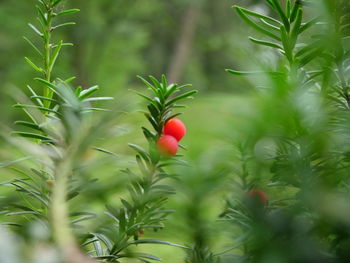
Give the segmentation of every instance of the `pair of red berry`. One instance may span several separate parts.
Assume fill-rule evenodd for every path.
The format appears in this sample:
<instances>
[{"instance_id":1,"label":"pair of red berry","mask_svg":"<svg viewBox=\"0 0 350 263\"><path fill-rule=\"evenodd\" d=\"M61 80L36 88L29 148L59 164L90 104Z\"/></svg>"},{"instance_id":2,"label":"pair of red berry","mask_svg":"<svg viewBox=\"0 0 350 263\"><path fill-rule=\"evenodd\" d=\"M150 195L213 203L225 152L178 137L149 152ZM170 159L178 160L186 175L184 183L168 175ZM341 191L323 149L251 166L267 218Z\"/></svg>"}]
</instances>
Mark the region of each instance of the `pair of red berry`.
<instances>
[{"instance_id":1,"label":"pair of red berry","mask_svg":"<svg viewBox=\"0 0 350 263\"><path fill-rule=\"evenodd\" d=\"M164 127L163 132L164 135L159 138L157 142L157 147L160 153L165 156L169 157L175 155L177 155L176 154L178 150L178 142L185 136L186 132L186 128L184 124L181 120L174 118L175 119L171 119L165 123Z\"/></svg>"}]
</instances>

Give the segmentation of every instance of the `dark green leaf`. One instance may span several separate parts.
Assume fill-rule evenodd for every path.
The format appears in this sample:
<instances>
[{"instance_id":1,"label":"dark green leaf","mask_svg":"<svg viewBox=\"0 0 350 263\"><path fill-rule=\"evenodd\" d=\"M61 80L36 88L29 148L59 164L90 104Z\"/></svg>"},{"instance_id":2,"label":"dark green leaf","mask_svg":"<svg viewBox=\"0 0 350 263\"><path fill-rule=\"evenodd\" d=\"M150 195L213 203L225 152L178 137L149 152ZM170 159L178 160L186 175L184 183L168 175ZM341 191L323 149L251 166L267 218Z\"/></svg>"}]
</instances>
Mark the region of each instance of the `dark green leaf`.
<instances>
[{"instance_id":1,"label":"dark green leaf","mask_svg":"<svg viewBox=\"0 0 350 263\"><path fill-rule=\"evenodd\" d=\"M141 147L135 144L133 144L129 143L128 145L132 148L137 152L138 152L143 159L147 162L149 163L150 159L149 154Z\"/></svg>"},{"instance_id":2,"label":"dark green leaf","mask_svg":"<svg viewBox=\"0 0 350 263\"><path fill-rule=\"evenodd\" d=\"M82 100L90 96L94 93L99 90L99 87L98 86L95 86L91 87L80 92L79 96L79 100L80 99Z\"/></svg>"},{"instance_id":3,"label":"dark green leaf","mask_svg":"<svg viewBox=\"0 0 350 263\"><path fill-rule=\"evenodd\" d=\"M260 40L250 37L249 38L250 40L255 43L261 45L270 47L278 49L283 50L283 47L275 43L274 43L267 41Z\"/></svg>"},{"instance_id":4,"label":"dark green leaf","mask_svg":"<svg viewBox=\"0 0 350 263\"><path fill-rule=\"evenodd\" d=\"M293 23L296 17L298 10L300 6L300 5L299 1L295 1L293 8L291 12L290 19L290 23Z\"/></svg>"},{"instance_id":5,"label":"dark green leaf","mask_svg":"<svg viewBox=\"0 0 350 263\"><path fill-rule=\"evenodd\" d=\"M287 58L290 62L293 61L293 57L291 45L288 35L288 34L284 26L281 26L281 32L282 42L285 53L285 54Z\"/></svg>"},{"instance_id":6,"label":"dark green leaf","mask_svg":"<svg viewBox=\"0 0 350 263\"><path fill-rule=\"evenodd\" d=\"M239 16L249 25L258 31L264 34L265 35L270 37L274 39L279 41L281 40L280 37L277 36L271 32L267 30L266 30L260 26L252 20L243 12L241 8L237 7L236 6L236 10Z\"/></svg>"},{"instance_id":7,"label":"dark green leaf","mask_svg":"<svg viewBox=\"0 0 350 263\"><path fill-rule=\"evenodd\" d=\"M45 16L42 10L39 6L36 6L37 12L38 10L39 17L41 21L44 25L48 25L48 23L47 16Z\"/></svg>"},{"instance_id":8,"label":"dark green leaf","mask_svg":"<svg viewBox=\"0 0 350 263\"><path fill-rule=\"evenodd\" d=\"M19 125L31 128L42 132L44 130L35 123L31 122L23 121L16 121L15 124L18 125Z\"/></svg>"},{"instance_id":9,"label":"dark green leaf","mask_svg":"<svg viewBox=\"0 0 350 263\"><path fill-rule=\"evenodd\" d=\"M158 95L158 92L156 87L155 87L146 80L140 76L137 76L142 82L154 92L154 94Z\"/></svg>"},{"instance_id":10,"label":"dark green leaf","mask_svg":"<svg viewBox=\"0 0 350 263\"><path fill-rule=\"evenodd\" d=\"M53 66L54 66L57 59L59 55L60 51L61 50L63 41L61 40L53 53L52 56L49 67L51 72L53 68Z\"/></svg>"},{"instance_id":11,"label":"dark green leaf","mask_svg":"<svg viewBox=\"0 0 350 263\"><path fill-rule=\"evenodd\" d=\"M112 97L91 97L93 98L88 98L83 100L84 102L99 101L114 100L114 98Z\"/></svg>"},{"instance_id":12,"label":"dark green leaf","mask_svg":"<svg viewBox=\"0 0 350 263\"><path fill-rule=\"evenodd\" d=\"M131 204L124 199L121 198L121 201L125 208L129 211L133 210L133 208Z\"/></svg>"},{"instance_id":13,"label":"dark green leaf","mask_svg":"<svg viewBox=\"0 0 350 263\"><path fill-rule=\"evenodd\" d=\"M59 103L59 101L55 99L46 97L44 96L31 96L31 99L39 99L41 100L53 102L57 104Z\"/></svg>"},{"instance_id":14,"label":"dark green leaf","mask_svg":"<svg viewBox=\"0 0 350 263\"><path fill-rule=\"evenodd\" d=\"M304 24L302 24L302 26L300 28L300 33L301 33L308 29L312 26L318 22L319 22L320 18L321 17L317 17Z\"/></svg>"},{"instance_id":15,"label":"dark green leaf","mask_svg":"<svg viewBox=\"0 0 350 263\"><path fill-rule=\"evenodd\" d=\"M191 98L191 96L199 92L197 90L193 90L188 92L187 92L172 99L166 103L166 105L167 107L179 101L179 100Z\"/></svg>"},{"instance_id":16,"label":"dark green leaf","mask_svg":"<svg viewBox=\"0 0 350 263\"><path fill-rule=\"evenodd\" d=\"M136 160L140 170L143 174L143 175L147 176L149 173L147 169L140 156L138 155L136 155Z\"/></svg>"},{"instance_id":17,"label":"dark green leaf","mask_svg":"<svg viewBox=\"0 0 350 263\"><path fill-rule=\"evenodd\" d=\"M116 157L117 157L119 156L115 153L103 148L97 147L91 147L96 150L107 154L112 155Z\"/></svg>"},{"instance_id":18,"label":"dark green leaf","mask_svg":"<svg viewBox=\"0 0 350 263\"><path fill-rule=\"evenodd\" d=\"M61 94L56 90L56 86L52 83L47 81L47 80L40 78L35 78L35 80L42 83L46 86L52 91L58 95L62 98L63 98Z\"/></svg>"},{"instance_id":19,"label":"dark green leaf","mask_svg":"<svg viewBox=\"0 0 350 263\"><path fill-rule=\"evenodd\" d=\"M299 63L300 67L302 67L309 63L310 62L315 58L320 56L322 52L323 48L319 48L311 52L302 58L300 59Z\"/></svg>"},{"instance_id":20,"label":"dark green leaf","mask_svg":"<svg viewBox=\"0 0 350 263\"><path fill-rule=\"evenodd\" d=\"M77 23L73 22L66 22L68 23L63 23L55 26L51 28L53 29L51 30L54 30L58 28L68 26L74 25Z\"/></svg>"},{"instance_id":21,"label":"dark green leaf","mask_svg":"<svg viewBox=\"0 0 350 263\"><path fill-rule=\"evenodd\" d=\"M70 14L74 14L80 11L79 9L67 9L69 10L65 10L60 12L55 15L57 16L61 16Z\"/></svg>"},{"instance_id":22,"label":"dark green leaf","mask_svg":"<svg viewBox=\"0 0 350 263\"><path fill-rule=\"evenodd\" d=\"M97 258L101 257L104 253L103 254L103 249L101 244L98 238L97 241L96 239L93 243L93 247L94 246L97 257L95 258Z\"/></svg>"},{"instance_id":23,"label":"dark green leaf","mask_svg":"<svg viewBox=\"0 0 350 263\"><path fill-rule=\"evenodd\" d=\"M53 142L53 139L50 138L42 135L31 133L26 132L14 131L13 134L28 138L37 139L48 142Z\"/></svg>"},{"instance_id":24,"label":"dark green leaf","mask_svg":"<svg viewBox=\"0 0 350 263\"><path fill-rule=\"evenodd\" d=\"M154 77L150 75L149 77L153 83L157 90L158 89L160 91L165 93L167 91L165 90L166 88L165 86L163 90L163 88L160 82Z\"/></svg>"},{"instance_id":25,"label":"dark green leaf","mask_svg":"<svg viewBox=\"0 0 350 263\"><path fill-rule=\"evenodd\" d=\"M131 241L128 243L133 244L159 244L172 246L177 247L188 249L190 248L185 246L184 246L169 242L160 240L148 239L143 239L141 240L137 240Z\"/></svg>"},{"instance_id":26,"label":"dark green leaf","mask_svg":"<svg viewBox=\"0 0 350 263\"><path fill-rule=\"evenodd\" d=\"M41 51L34 45L35 44L31 42L28 38L24 37L22 38L38 53L40 57L43 57L43 55Z\"/></svg>"},{"instance_id":27,"label":"dark green leaf","mask_svg":"<svg viewBox=\"0 0 350 263\"><path fill-rule=\"evenodd\" d=\"M54 0L53 2L53 6L55 6L59 4L59 3L63 1L61 0Z\"/></svg>"},{"instance_id":28,"label":"dark green leaf","mask_svg":"<svg viewBox=\"0 0 350 263\"><path fill-rule=\"evenodd\" d=\"M157 132L158 129L158 125L155 119L147 113L145 113L146 118L147 118L153 127Z\"/></svg>"},{"instance_id":29,"label":"dark green leaf","mask_svg":"<svg viewBox=\"0 0 350 263\"><path fill-rule=\"evenodd\" d=\"M260 19L261 22L272 30L276 31L276 33L280 33L280 28L271 24L263 19Z\"/></svg>"},{"instance_id":30,"label":"dark green leaf","mask_svg":"<svg viewBox=\"0 0 350 263\"><path fill-rule=\"evenodd\" d=\"M119 258L123 258L125 257L130 258L128 257L133 258L144 258L153 260L158 261L162 261L161 259L155 256L147 254L141 253L133 253L131 254L121 254L120 253Z\"/></svg>"},{"instance_id":31,"label":"dark green leaf","mask_svg":"<svg viewBox=\"0 0 350 263\"><path fill-rule=\"evenodd\" d=\"M34 32L38 34L38 35L42 37L43 35L35 26L30 23L28 25L32 28Z\"/></svg>"},{"instance_id":32,"label":"dark green leaf","mask_svg":"<svg viewBox=\"0 0 350 263\"><path fill-rule=\"evenodd\" d=\"M24 157L19 159L7 162L4 162L0 163L0 168L4 168L10 166L19 162L25 161L33 158L29 156L28 157Z\"/></svg>"},{"instance_id":33,"label":"dark green leaf","mask_svg":"<svg viewBox=\"0 0 350 263\"><path fill-rule=\"evenodd\" d=\"M25 108L23 109L33 108L38 109L45 112L50 112L54 113L58 115L62 115L60 113L50 108L34 105L18 104L13 105L14 108Z\"/></svg>"},{"instance_id":34,"label":"dark green leaf","mask_svg":"<svg viewBox=\"0 0 350 263\"><path fill-rule=\"evenodd\" d=\"M45 216L35 211L20 211L18 212L11 212L4 215L6 216L10 216L25 215L33 215L41 217L43 217Z\"/></svg>"},{"instance_id":35,"label":"dark green leaf","mask_svg":"<svg viewBox=\"0 0 350 263\"><path fill-rule=\"evenodd\" d=\"M167 86L167 90L164 96L166 100L169 96L170 96L175 92L179 90L180 90L181 85L179 88L179 86L175 84L171 84L171 86L170 84L168 88ZM185 84L184 87L186 86Z\"/></svg>"},{"instance_id":36,"label":"dark green leaf","mask_svg":"<svg viewBox=\"0 0 350 263\"><path fill-rule=\"evenodd\" d=\"M256 71L239 71L230 69L226 69L227 72L234 75L244 76L247 75L261 75L267 74L273 76L279 76L284 74L280 72L272 72Z\"/></svg>"},{"instance_id":37,"label":"dark green leaf","mask_svg":"<svg viewBox=\"0 0 350 263\"><path fill-rule=\"evenodd\" d=\"M287 0L286 5L286 14L288 18L290 17L291 13L291 0Z\"/></svg>"},{"instance_id":38,"label":"dark green leaf","mask_svg":"<svg viewBox=\"0 0 350 263\"><path fill-rule=\"evenodd\" d=\"M290 30L290 24L288 19L286 15L281 7L280 2L279 4L279 0L269 0L267 1L271 1L272 5L276 8L275 9L279 15L281 19L283 22L285 28L288 33Z\"/></svg>"},{"instance_id":39,"label":"dark green leaf","mask_svg":"<svg viewBox=\"0 0 350 263\"><path fill-rule=\"evenodd\" d=\"M299 8L297 12L297 14L295 22L293 28L291 32L291 36L292 46L294 46L296 42L300 31L300 27L302 22L303 13L302 8Z\"/></svg>"},{"instance_id":40,"label":"dark green leaf","mask_svg":"<svg viewBox=\"0 0 350 263\"><path fill-rule=\"evenodd\" d=\"M48 201L43 199L46 199L46 196L42 195L41 193L30 190L25 187L24 187L19 184L13 182L13 183L10 184L14 185L17 189L18 191L27 193L28 195L33 197L39 201L47 207L48 205Z\"/></svg>"},{"instance_id":41,"label":"dark green leaf","mask_svg":"<svg viewBox=\"0 0 350 263\"><path fill-rule=\"evenodd\" d=\"M41 73L42 71L43 73L43 69L35 65L35 63L31 61L28 57L25 57L26 62L35 70Z\"/></svg>"},{"instance_id":42,"label":"dark green leaf","mask_svg":"<svg viewBox=\"0 0 350 263\"><path fill-rule=\"evenodd\" d=\"M272 22L278 24L279 26L283 24L279 21L275 19L268 16L263 15L252 11L250 10L248 10L238 6L234 6L232 7L236 9L238 8L243 12L248 15L249 15Z\"/></svg>"}]
</instances>

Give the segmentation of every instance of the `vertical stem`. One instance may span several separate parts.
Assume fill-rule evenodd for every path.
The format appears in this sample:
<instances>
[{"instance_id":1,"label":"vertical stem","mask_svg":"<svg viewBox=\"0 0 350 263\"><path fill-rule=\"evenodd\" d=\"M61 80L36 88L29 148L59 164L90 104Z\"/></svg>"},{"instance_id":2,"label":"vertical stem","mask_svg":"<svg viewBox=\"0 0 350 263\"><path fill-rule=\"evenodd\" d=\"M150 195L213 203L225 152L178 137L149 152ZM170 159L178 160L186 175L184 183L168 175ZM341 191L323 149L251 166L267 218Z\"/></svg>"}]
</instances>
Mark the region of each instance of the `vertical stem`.
<instances>
[{"instance_id":1,"label":"vertical stem","mask_svg":"<svg viewBox=\"0 0 350 263\"><path fill-rule=\"evenodd\" d=\"M45 29L46 31L46 37L44 37L44 47L45 51L44 64L44 68L45 72L44 73L44 77L46 81L51 82L51 72L52 70L50 65L51 59L51 30L52 26L53 10L51 0L49 0L47 4L46 3L47 13L47 25ZM48 87L44 87L44 96L48 98L52 98L53 97L53 93ZM45 107L49 108L51 103L48 99L44 103Z\"/></svg>"},{"instance_id":2,"label":"vertical stem","mask_svg":"<svg viewBox=\"0 0 350 263\"><path fill-rule=\"evenodd\" d=\"M69 174L69 164L67 164L67 161L63 161L57 168L55 176L55 182L53 188L51 199L52 200L51 205L51 221L53 228L54 238L60 246L65 243L72 243L71 237L70 230L68 226L68 220L66 199L66 195L67 187L66 187Z\"/></svg>"},{"instance_id":3,"label":"vertical stem","mask_svg":"<svg viewBox=\"0 0 350 263\"><path fill-rule=\"evenodd\" d=\"M67 154L66 158L63 159L58 165L55 172L55 182L53 188L51 199L51 223L53 230L53 238L61 252L65 263L95 263L97 262L85 255L81 252L79 247L76 242L73 234L70 228L70 225L67 201L67 191L68 179L72 172L72 159L73 159L71 154Z\"/></svg>"}]
</instances>

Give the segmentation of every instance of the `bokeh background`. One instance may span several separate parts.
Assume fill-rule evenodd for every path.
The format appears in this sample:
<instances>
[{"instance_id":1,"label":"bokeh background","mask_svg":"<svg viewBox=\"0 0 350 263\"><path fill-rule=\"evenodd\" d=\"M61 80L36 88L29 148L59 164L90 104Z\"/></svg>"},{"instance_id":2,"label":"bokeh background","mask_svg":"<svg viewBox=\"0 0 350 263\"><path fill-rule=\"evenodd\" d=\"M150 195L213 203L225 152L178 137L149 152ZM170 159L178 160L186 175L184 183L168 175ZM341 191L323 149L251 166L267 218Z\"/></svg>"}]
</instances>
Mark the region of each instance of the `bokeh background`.
<instances>
[{"instance_id":1,"label":"bokeh background","mask_svg":"<svg viewBox=\"0 0 350 263\"><path fill-rule=\"evenodd\" d=\"M245 53L253 53L249 41L243 41L240 33L247 28L241 26L242 22L238 19L231 6L242 2L245 6L260 5L259 1L207 0L173 0L169 1L141 0L126 1L122 0L73 0L64 2L66 6L78 8L82 11L73 17L78 25L61 30L61 35L55 37L75 44L75 47L66 47L55 72L56 76L77 76L76 83L85 87L98 84L102 93L111 95L127 91L131 88L140 84L135 75L149 75L159 76L164 73L174 82L191 83L204 96L222 93L229 94L246 92L249 88L243 79L229 77L223 69L247 63ZM0 77L2 85L1 92L1 110L8 109L12 102L5 94L11 91L14 87L24 88L36 74L24 61L24 57L33 55L30 47L21 37L25 36L33 39L33 35L27 23L35 23L35 10L33 1L1 0L0 5L0 18L2 26L0 33ZM13 119L13 115L0 116L8 123Z\"/></svg>"},{"instance_id":2,"label":"bokeh background","mask_svg":"<svg viewBox=\"0 0 350 263\"><path fill-rule=\"evenodd\" d=\"M135 76L153 75L158 78L164 73L171 82L190 83L200 92L194 100L188 102L189 108L184 110L183 120L189 132L182 143L189 149L183 152L188 161L201 167L186 170L186 174L182 173L182 183L173 183L178 191L177 195L170 199L169 206L177 211L170 219L165 229L159 233L144 233L147 238L155 237L177 243L191 243L197 231L208 232L200 234L207 237L208 246L218 253L231 248L233 237L216 230L222 226L217 217L223 210L226 198L232 194L232 181L228 173L214 173L233 167L241 135L244 131L254 132L249 126L247 116L254 116L256 98L251 93L256 83L252 80L228 74L224 69L231 68L247 70L256 69L257 65L273 63L275 55L266 49L255 46L247 38L250 29L241 21L231 7L236 4L265 13L269 12L263 1L233 0L66 0L64 6L82 10L71 19L78 24L63 29L54 37L73 43L75 47L65 47L53 75L64 79L73 76L77 77L73 84L88 87L98 84L100 88L99 95L115 97L114 104L122 103L128 105L128 111L117 121L115 128L107 132L109 136L100 142L103 147L117 154L117 158L105 160L101 153L92 153L87 158L98 158L99 164L89 170L90 177L99 179L98 183L90 187L72 204L99 213L103 212L105 203L118 204L127 180L119 171L123 167L135 166L133 151L128 147L127 142L145 145L140 127L147 124L139 110L146 105L129 89L144 90L144 86ZM27 24L35 22L36 11L34 7L35 0L0 0L0 121L4 127L13 127L14 121L21 118L22 112L11 107L15 102L11 95L16 88L25 91L26 84L37 85L32 81L36 74L24 61L25 56L32 57L32 50L21 36L36 39ZM181 249L161 246L149 250L169 263L182 263L185 253ZM0 148L0 159L8 159L10 148L5 146ZM12 175L0 173L1 177L8 178Z\"/></svg>"},{"instance_id":3,"label":"bokeh background","mask_svg":"<svg viewBox=\"0 0 350 263\"><path fill-rule=\"evenodd\" d=\"M80 12L71 18L77 25L61 29L55 38L74 43L74 47L65 47L53 75L61 78L78 77L73 85L81 85L85 88L98 84L100 88L99 96L112 96L116 98L113 103L119 103L119 98L126 100L130 110L120 121L115 131L110 131L110 136L103 146L123 157L117 160L109 160L109 169L102 165L92 171L90 176L99 179L99 183L76 201L91 204L88 208L103 213L105 202L118 204L126 179L118 172L122 166L133 166L133 151L128 148L127 142L145 144L140 128L146 121L138 110L145 106L130 89L144 90L144 86L135 76L153 75L158 78L164 73L170 81L180 83L191 83L199 92L195 100L188 102L189 107L182 118L188 127L188 134L183 143L189 150L183 154L197 163L205 164L200 178L188 177L188 188L181 184L179 196L171 199L169 206L178 210L169 223L169 228L157 234L146 233L146 237L154 237L175 242L182 243L186 240L191 243L192 232L196 231L197 223L186 222L186 208L176 205L184 203L190 204L199 197L189 195L197 184L199 193L208 192L203 205L197 212L215 222L224 205L225 194L216 187L226 182L213 179L208 175L209 189L201 189L208 187L204 175L211 167L213 159L219 163L221 156L233 151L233 135L239 120L239 113L250 110L248 95L252 85L243 78L233 77L225 72L225 68L246 67L251 64L246 55L257 49L241 34L247 29L239 19L232 8L232 4L242 4L258 8L260 1L206 0L66 0L64 8L80 8ZM26 92L26 85L30 84L35 88L36 83L32 80L37 75L24 60L24 56L33 57L33 49L21 38L25 36L37 43L37 39L27 24L36 22L35 0L0 0L0 84L0 120L4 126L14 128L14 121L22 117L22 111L11 108L15 102L11 95L16 88ZM181 249L156 245L154 253L170 263L183 262L184 253ZM13 156L7 152L10 147L1 147L1 160L7 160ZM216 249L222 251L226 249L217 239L222 237L215 236ZM3 171L0 177L8 179L12 176Z\"/></svg>"}]
</instances>

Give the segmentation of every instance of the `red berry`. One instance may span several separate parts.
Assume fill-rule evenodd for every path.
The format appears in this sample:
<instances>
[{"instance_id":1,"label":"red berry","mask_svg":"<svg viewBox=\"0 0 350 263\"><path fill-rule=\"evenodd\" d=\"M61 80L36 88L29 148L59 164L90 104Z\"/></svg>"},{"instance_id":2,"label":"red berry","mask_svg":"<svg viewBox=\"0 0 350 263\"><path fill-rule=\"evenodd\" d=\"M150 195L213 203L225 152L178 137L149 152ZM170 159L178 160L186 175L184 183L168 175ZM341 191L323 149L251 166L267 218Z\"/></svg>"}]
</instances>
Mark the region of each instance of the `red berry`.
<instances>
[{"instance_id":1,"label":"red berry","mask_svg":"<svg viewBox=\"0 0 350 263\"><path fill-rule=\"evenodd\" d=\"M164 135L168 135L172 136L178 141L179 141L185 136L186 132L186 128L184 124L181 120L177 119L173 118L175 119L169 119L171 120L167 121L164 127Z\"/></svg>"},{"instance_id":2,"label":"red berry","mask_svg":"<svg viewBox=\"0 0 350 263\"><path fill-rule=\"evenodd\" d=\"M137 234L138 236L139 237L140 237L144 234L145 230L144 229L140 229Z\"/></svg>"},{"instance_id":3,"label":"red berry","mask_svg":"<svg viewBox=\"0 0 350 263\"><path fill-rule=\"evenodd\" d=\"M254 200L258 201L262 204L265 205L267 204L268 198L265 192L261 190L257 189L252 189L247 193L248 197Z\"/></svg>"},{"instance_id":4,"label":"red berry","mask_svg":"<svg viewBox=\"0 0 350 263\"><path fill-rule=\"evenodd\" d=\"M178 144L177 140L173 137L169 135L164 135L159 138L157 142L157 147L160 153L165 156L169 157L174 155L177 153L178 149Z\"/></svg>"}]
</instances>

